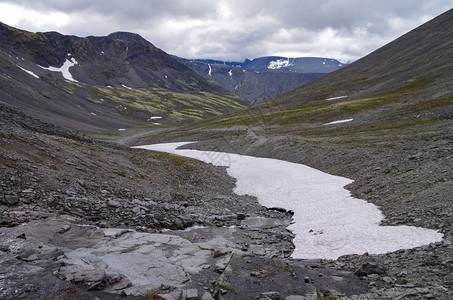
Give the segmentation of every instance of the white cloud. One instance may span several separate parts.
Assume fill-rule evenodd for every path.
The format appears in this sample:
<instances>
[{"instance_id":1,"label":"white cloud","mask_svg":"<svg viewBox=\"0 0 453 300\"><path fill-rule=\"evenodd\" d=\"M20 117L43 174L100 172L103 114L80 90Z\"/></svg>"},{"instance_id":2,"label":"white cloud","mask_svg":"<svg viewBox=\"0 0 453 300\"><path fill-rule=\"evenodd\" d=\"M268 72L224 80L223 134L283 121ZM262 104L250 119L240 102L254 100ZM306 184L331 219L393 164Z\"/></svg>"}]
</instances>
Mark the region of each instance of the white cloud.
<instances>
[{"instance_id":1,"label":"white cloud","mask_svg":"<svg viewBox=\"0 0 453 300\"><path fill-rule=\"evenodd\" d=\"M31 31L54 31L81 36L94 35L105 35L117 31L128 31L138 33L158 47L171 54L189 58L210 58L228 60L240 60L268 55L293 56L320 56L337 58L343 60L354 60L363 56L450 8L451 4L446 0L419 1L415 0L400 1L388 0L377 1L371 0L284 0L280 1L268 0L217 0L175 0L171 1L149 0L132 0L127 2L119 0L86 0L70 1L48 0L20 0L12 1L0 0L0 21Z\"/></svg>"},{"instance_id":2,"label":"white cloud","mask_svg":"<svg viewBox=\"0 0 453 300\"><path fill-rule=\"evenodd\" d=\"M0 20L12 26L22 26L34 28L59 28L69 23L70 19L68 15L62 12L52 11L45 13L28 9L22 6L8 3L0 3Z\"/></svg>"}]
</instances>

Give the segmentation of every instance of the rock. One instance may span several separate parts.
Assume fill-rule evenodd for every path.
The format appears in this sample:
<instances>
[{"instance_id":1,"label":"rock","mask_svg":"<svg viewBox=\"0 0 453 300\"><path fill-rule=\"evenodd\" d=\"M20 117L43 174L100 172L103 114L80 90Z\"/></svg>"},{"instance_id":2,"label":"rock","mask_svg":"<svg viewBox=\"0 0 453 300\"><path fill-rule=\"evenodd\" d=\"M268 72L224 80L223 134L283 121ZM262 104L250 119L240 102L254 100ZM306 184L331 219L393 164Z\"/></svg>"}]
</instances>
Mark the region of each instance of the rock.
<instances>
[{"instance_id":1,"label":"rock","mask_svg":"<svg viewBox=\"0 0 453 300\"><path fill-rule=\"evenodd\" d=\"M383 275L386 273L386 269L382 262L380 262L376 260L370 260L362 265L354 274L360 277L367 276L373 274Z\"/></svg>"},{"instance_id":2,"label":"rock","mask_svg":"<svg viewBox=\"0 0 453 300\"><path fill-rule=\"evenodd\" d=\"M24 239L25 241L26 237L25 233L23 233L19 235L15 238L17 238Z\"/></svg>"},{"instance_id":3,"label":"rock","mask_svg":"<svg viewBox=\"0 0 453 300\"><path fill-rule=\"evenodd\" d=\"M307 300L308 298L303 296L297 295L292 295L288 296L284 299L287 300Z\"/></svg>"},{"instance_id":4,"label":"rock","mask_svg":"<svg viewBox=\"0 0 453 300\"><path fill-rule=\"evenodd\" d=\"M185 300L198 300L198 293L197 289L189 289L187 290L186 291L186 296Z\"/></svg>"},{"instance_id":5,"label":"rock","mask_svg":"<svg viewBox=\"0 0 453 300\"><path fill-rule=\"evenodd\" d=\"M19 203L19 198L17 196L13 195L5 195L5 200L6 204L11 205L15 205Z\"/></svg>"},{"instance_id":6,"label":"rock","mask_svg":"<svg viewBox=\"0 0 453 300\"><path fill-rule=\"evenodd\" d=\"M117 208L115 207L120 207L121 205L119 201L113 200L109 200L108 203L109 206L112 207Z\"/></svg>"},{"instance_id":7,"label":"rock","mask_svg":"<svg viewBox=\"0 0 453 300\"><path fill-rule=\"evenodd\" d=\"M63 225L59 231L58 232L58 233L62 234L70 230L71 226L69 225Z\"/></svg>"},{"instance_id":8,"label":"rock","mask_svg":"<svg viewBox=\"0 0 453 300\"><path fill-rule=\"evenodd\" d=\"M264 298L268 298L274 300L279 300L283 299L280 294L279 292L273 291L268 291L270 292L265 292L260 294L261 297Z\"/></svg>"},{"instance_id":9,"label":"rock","mask_svg":"<svg viewBox=\"0 0 453 300\"><path fill-rule=\"evenodd\" d=\"M200 299L203 300L214 300L214 299L210 293L209 292L205 292L202 298Z\"/></svg>"}]
</instances>

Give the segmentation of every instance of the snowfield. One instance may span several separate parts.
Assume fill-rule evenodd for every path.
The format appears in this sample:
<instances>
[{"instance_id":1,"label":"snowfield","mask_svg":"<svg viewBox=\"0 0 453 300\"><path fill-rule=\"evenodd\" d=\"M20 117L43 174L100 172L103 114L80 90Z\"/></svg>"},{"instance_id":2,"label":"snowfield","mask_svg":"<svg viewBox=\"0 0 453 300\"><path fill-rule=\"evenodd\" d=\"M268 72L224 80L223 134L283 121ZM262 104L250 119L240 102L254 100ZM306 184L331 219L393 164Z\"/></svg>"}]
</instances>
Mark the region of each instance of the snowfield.
<instances>
[{"instance_id":1,"label":"snowfield","mask_svg":"<svg viewBox=\"0 0 453 300\"><path fill-rule=\"evenodd\" d=\"M344 186L353 181L343 177L331 175L303 165L280 160L247 156L218 152L191 150L180 150L176 148L189 143L181 142L140 146L136 148L167 152L193 158L219 166L228 166L227 173L237 179L235 193L242 195L247 194L256 196L261 204L267 207L280 207L294 212L294 223L287 228L297 235L293 241L296 247L291 257L301 259L334 259L347 254L362 254L366 252L373 254L380 254L403 249L413 248L442 240L443 235L433 230L409 226L379 226L384 217L378 207L363 200L353 198Z\"/></svg>"},{"instance_id":2,"label":"snowfield","mask_svg":"<svg viewBox=\"0 0 453 300\"><path fill-rule=\"evenodd\" d=\"M56 72L61 72L64 78L67 80L75 82L79 82L76 80L75 80L69 70L69 68L79 63L73 58L69 59L66 59L66 60L63 65L59 68L55 67L50 67L46 68L41 66L38 66L44 69Z\"/></svg>"}]
</instances>

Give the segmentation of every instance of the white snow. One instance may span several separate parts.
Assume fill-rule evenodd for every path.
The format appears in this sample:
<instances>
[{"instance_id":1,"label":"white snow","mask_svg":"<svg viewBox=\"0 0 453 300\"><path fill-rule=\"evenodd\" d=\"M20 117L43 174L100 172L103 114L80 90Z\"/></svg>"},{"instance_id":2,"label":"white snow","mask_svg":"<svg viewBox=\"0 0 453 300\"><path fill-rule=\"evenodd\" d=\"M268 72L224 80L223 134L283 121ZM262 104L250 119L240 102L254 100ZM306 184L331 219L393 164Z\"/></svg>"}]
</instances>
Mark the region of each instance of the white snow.
<instances>
[{"instance_id":1,"label":"white snow","mask_svg":"<svg viewBox=\"0 0 453 300\"><path fill-rule=\"evenodd\" d=\"M150 119L149 117L147 121L155 120L162 119L162 117L160 116L151 116ZM159 123L158 125L160 125Z\"/></svg>"},{"instance_id":2,"label":"white snow","mask_svg":"<svg viewBox=\"0 0 453 300\"><path fill-rule=\"evenodd\" d=\"M209 76L213 76L210 74L212 73L212 69L210 64L208 64L209 69L208 74Z\"/></svg>"},{"instance_id":3,"label":"white snow","mask_svg":"<svg viewBox=\"0 0 453 300\"><path fill-rule=\"evenodd\" d=\"M293 65L292 63L291 65L289 58L287 60L281 59L275 60L277 61L272 61L269 63L267 68L270 69L274 69L272 70L279 69L284 67L288 67Z\"/></svg>"},{"instance_id":4,"label":"white snow","mask_svg":"<svg viewBox=\"0 0 453 300\"><path fill-rule=\"evenodd\" d=\"M231 78L233 74L231 69L228 73Z\"/></svg>"},{"instance_id":5,"label":"white snow","mask_svg":"<svg viewBox=\"0 0 453 300\"><path fill-rule=\"evenodd\" d=\"M157 122L154 122L150 124L157 125L162 125L162 124Z\"/></svg>"},{"instance_id":6,"label":"white snow","mask_svg":"<svg viewBox=\"0 0 453 300\"><path fill-rule=\"evenodd\" d=\"M132 89L132 88L127 86L123 84L122 87L128 89Z\"/></svg>"},{"instance_id":7,"label":"white snow","mask_svg":"<svg viewBox=\"0 0 453 300\"><path fill-rule=\"evenodd\" d=\"M118 131L125 131L127 129L120 128L122 129L118 129Z\"/></svg>"},{"instance_id":8,"label":"white snow","mask_svg":"<svg viewBox=\"0 0 453 300\"><path fill-rule=\"evenodd\" d=\"M96 116L96 113L92 112L91 113L92 115Z\"/></svg>"},{"instance_id":9,"label":"white snow","mask_svg":"<svg viewBox=\"0 0 453 300\"><path fill-rule=\"evenodd\" d=\"M166 74L165 77L166 78L168 78Z\"/></svg>"},{"instance_id":10,"label":"white snow","mask_svg":"<svg viewBox=\"0 0 453 300\"><path fill-rule=\"evenodd\" d=\"M99 99L101 100L99 101L104 102L104 99L102 98Z\"/></svg>"},{"instance_id":11,"label":"white snow","mask_svg":"<svg viewBox=\"0 0 453 300\"><path fill-rule=\"evenodd\" d=\"M336 97L327 98L324 100L328 101L340 99L348 97L349 96L340 96Z\"/></svg>"},{"instance_id":12,"label":"white snow","mask_svg":"<svg viewBox=\"0 0 453 300\"><path fill-rule=\"evenodd\" d=\"M378 226L384 217L378 207L363 200L353 198L344 186L353 181L343 177L331 175L303 165L274 159L252 157L226 153L194 150L175 150L185 142L139 146L137 148L168 152L198 159L215 165L228 167L228 174L237 179L235 193L242 195L248 194L256 196L261 204L267 207L280 207L294 212L294 223L287 228L295 233L294 243L296 247L292 256L296 258L312 259L317 258L334 259L347 254L362 254L366 252L373 254L378 254L417 247L442 240L443 235L433 230L409 226Z\"/></svg>"},{"instance_id":13,"label":"white snow","mask_svg":"<svg viewBox=\"0 0 453 300\"><path fill-rule=\"evenodd\" d=\"M327 123L322 124L324 125L330 125L342 123L349 122L353 120L354 119L343 119L345 120L340 120L334 121Z\"/></svg>"},{"instance_id":14,"label":"white snow","mask_svg":"<svg viewBox=\"0 0 453 300\"><path fill-rule=\"evenodd\" d=\"M39 79L39 76L34 73L31 71L25 69L17 65L15 65L25 72L34 77Z\"/></svg>"},{"instance_id":15,"label":"white snow","mask_svg":"<svg viewBox=\"0 0 453 300\"><path fill-rule=\"evenodd\" d=\"M67 80L75 82L79 82L73 78L71 72L70 74L69 68L79 63L73 58L70 59L66 59L64 63L61 67L57 68L58 67L50 67L46 68L41 66L38 66L44 69L56 72L61 72L64 78ZM69 53L68 56L70 55Z\"/></svg>"}]
</instances>

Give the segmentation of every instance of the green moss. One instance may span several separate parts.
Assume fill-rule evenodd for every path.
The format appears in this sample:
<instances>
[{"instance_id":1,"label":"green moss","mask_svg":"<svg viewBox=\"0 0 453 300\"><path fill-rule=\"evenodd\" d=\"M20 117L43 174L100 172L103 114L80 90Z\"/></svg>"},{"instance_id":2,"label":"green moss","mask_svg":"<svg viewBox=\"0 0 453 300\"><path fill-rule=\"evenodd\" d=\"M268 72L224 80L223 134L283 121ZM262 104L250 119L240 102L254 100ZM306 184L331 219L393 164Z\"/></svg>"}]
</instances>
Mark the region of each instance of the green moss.
<instances>
[{"instance_id":1,"label":"green moss","mask_svg":"<svg viewBox=\"0 0 453 300\"><path fill-rule=\"evenodd\" d=\"M211 251L215 251L215 249L211 248L204 248L200 246L198 246L200 250Z\"/></svg>"},{"instance_id":2,"label":"green moss","mask_svg":"<svg viewBox=\"0 0 453 300\"><path fill-rule=\"evenodd\" d=\"M165 300L165 298L157 294L159 293L156 292L151 291L144 293L142 296L149 299L156 299Z\"/></svg>"},{"instance_id":3,"label":"green moss","mask_svg":"<svg viewBox=\"0 0 453 300\"><path fill-rule=\"evenodd\" d=\"M235 289L231 287L226 284L222 283L218 283L214 282L212 283L213 287L218 287L222 289L226 290L232 293L236 293Z\"/></svg>"}]
</instances>

